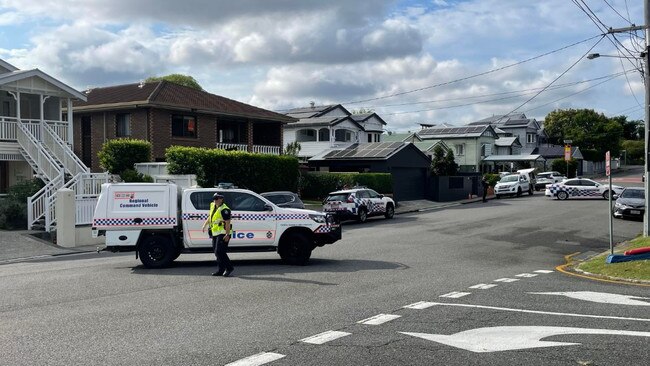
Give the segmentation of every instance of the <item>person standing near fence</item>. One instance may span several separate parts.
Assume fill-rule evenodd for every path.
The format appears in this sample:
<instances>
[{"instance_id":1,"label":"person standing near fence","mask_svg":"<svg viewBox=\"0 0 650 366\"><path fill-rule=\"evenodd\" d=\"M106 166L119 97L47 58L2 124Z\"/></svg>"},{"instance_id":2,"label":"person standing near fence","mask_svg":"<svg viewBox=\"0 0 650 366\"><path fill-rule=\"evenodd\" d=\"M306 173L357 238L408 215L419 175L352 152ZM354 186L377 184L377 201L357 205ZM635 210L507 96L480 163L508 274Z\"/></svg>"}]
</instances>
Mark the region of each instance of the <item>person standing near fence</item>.
<instances>
[{"instance_id":1,"label":"person standing near fence","mask_svg":"<svg viewBox=\"0 0 650 366\"><path fill-rule=\"evenodd\" d=\"M489 187L489 183L486 176L483 176L481 183L482 184L483 192L482 200L483 202L487 202L487 194Z\"/></svg>"}]
</instances>

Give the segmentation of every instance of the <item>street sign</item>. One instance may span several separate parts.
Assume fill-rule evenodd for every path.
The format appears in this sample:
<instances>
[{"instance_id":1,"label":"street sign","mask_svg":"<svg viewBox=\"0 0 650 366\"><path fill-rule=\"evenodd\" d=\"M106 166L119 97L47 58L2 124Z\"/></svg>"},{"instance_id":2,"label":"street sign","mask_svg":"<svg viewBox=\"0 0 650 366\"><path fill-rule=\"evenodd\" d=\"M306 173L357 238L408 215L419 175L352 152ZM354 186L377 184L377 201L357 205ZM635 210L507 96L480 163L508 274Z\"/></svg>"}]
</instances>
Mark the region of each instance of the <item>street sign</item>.
<instances>
[{"instance_id":1,"label":"street sign","mask_svg":"<svg viewBox=\"0 0 650 366\"><path fill-rule=\"evenodd\" d=\"M571 160L571 146L569 145L565 145L564 150L564 160L567 161Z\"/></svg>"},{"instance_id":2,"label":"street sign","mask_svg":"<svg viewBox=\"0 0 650 366\"><path fill-rule=\"evenodd\" d=\"M606 176L610 176L611 169L610 168L610 151L607 151L606 154L605 158L606 166Z\"/></svg>"}]
</instances>

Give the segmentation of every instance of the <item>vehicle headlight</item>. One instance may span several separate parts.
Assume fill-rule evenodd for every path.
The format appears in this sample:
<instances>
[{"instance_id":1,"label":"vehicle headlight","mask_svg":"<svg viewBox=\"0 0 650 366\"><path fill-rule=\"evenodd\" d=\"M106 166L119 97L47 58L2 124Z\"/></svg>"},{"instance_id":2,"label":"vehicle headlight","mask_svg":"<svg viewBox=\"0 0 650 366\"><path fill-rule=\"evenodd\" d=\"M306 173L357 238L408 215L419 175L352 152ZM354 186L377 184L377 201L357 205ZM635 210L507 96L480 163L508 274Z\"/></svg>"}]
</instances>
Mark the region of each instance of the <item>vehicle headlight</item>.
<instances>
[{"instance_id":1,"label":"vehicle headlight","mask_svg":"<svg viewBox=\"0 0 650 366\"><path fill-rule=\"evenodd\" d=\"M624 204L619 203L615 203L614 207L617 209L625 209L630 207Z\"/></svg>"},{"instance_id":2,"label":"vehicle headlight","mask_svg":"<svg viewBox=\"0 0 650 366\"><path fill-rule=\"evenodd\" d=\"M325 223L326 221L326 217L325 215L317 214L310 214L309 217L314 221L318 223Z\"/></svg>"}]
</instances>

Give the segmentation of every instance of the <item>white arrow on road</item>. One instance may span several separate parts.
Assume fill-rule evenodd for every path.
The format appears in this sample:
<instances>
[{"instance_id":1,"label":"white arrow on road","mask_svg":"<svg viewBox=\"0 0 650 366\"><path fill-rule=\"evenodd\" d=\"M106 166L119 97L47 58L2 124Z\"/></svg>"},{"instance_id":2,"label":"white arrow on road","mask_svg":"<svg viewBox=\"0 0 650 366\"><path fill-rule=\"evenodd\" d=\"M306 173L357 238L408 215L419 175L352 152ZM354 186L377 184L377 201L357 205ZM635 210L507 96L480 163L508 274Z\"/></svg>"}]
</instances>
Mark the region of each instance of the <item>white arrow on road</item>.
<instances>
[{"instance_id":1,"label":"white arrow on road","mask_svg":"<svg viewBox=\"0 0 650 366\"><path fill-rule=\"evenodd\" d=\"M594 329L563 327L533 326L503 326L499 327L476 328L450 335L420 333L400 332L400 333L432 341L478 353L504 351L545 347L579 345L579 343L540 341L544 338L557 335L576 334L619 335L650 337L650 332L627 331L603 329Z\"/></svg>"},{"instance_id":2,"label":"white arrow on road","mask_svg":"<svg viewBox=\"0 0 650 366\"><path fill-rule=\"evenodd\" d=\"M575 292L531 292L530 294L565 296L571 298L593 302L602 303L622 305L627 305L650 306L650 302L635 300L636 299L644 300L642 299L650 300L650 298L616 294L585 291L577 291Z\"/></svg>"}]
</instances>

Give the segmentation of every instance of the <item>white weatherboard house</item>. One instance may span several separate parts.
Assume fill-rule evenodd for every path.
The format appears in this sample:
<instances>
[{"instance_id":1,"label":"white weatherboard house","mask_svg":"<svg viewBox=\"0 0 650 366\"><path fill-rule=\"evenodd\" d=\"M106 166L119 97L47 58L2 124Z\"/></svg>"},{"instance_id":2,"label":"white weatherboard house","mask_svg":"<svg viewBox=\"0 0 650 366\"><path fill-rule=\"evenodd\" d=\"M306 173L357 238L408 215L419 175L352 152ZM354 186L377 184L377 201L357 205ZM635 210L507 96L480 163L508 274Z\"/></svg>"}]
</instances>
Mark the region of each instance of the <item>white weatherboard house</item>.
<instances>
[{"instance_id":1,"label":"white weatherboard house","mask_svg":"<svg viewBox=\"0 0 650 366\"><path fill-rule=\"evenodd\" d=\"M108 181L108 175L104 173L92 173L72 151L73 133L71 108L66 114L62 113L64 105L71 105L73 99L86 101L85 95L38 69L21 70L0 59L0 193L6 192L7 188L27 179L39 178L46 184L41 190L28 199L28 227L43 226L47 232L54 229L56 224L56 192L61 188L71 189L74 193L76 204L76 224L90 224L94 208L102 182Z\"/></svg>"},{"instance_id":2,"label":"white weatherboard house","mask_svg":"<svg viewBox=\"0 0 650 366\"><path fill-rule=\"evenodd\" d=\"M289 123L284 126L283 138L285 144L300 142L301 149L297 156L307 159L332 149L340 149L348 147L354 144L361 144L375 142L381 142L384 127L387 123L375 113L353 114L340 105L313 106L289 110L286 115L299 119L298 122Z\"/></svg>"}]
</instances>

